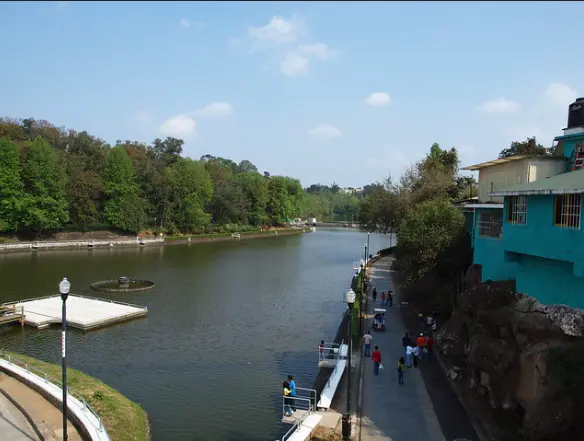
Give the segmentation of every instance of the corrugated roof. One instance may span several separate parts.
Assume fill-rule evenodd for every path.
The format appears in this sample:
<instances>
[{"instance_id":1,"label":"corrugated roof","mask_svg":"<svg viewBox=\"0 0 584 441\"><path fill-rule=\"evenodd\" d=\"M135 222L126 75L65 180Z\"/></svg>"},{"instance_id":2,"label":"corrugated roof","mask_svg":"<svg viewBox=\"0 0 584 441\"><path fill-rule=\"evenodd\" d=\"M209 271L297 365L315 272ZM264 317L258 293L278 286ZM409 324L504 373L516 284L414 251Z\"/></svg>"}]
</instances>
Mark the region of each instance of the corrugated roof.
<instances>
[{"instance_id":1,"label":"corrugated roof","mask_svg":"<svg viewBox=\"0 0 584 441\"><path fill-rule=\"evenodd\" d=\"M525 159L536 158L540 159L559 160L567 160L567 158L560 156L544 156L522 155L518 155L489 161L474 165L468 166L461 169L463 170L470 171L474 171L482 169L488 167L505 163Z\"/></svg>"},{"instance_id":2,"label":"corrugated roof","mask_svg":"<svg viewBox=\"0 0 584 441\"><path fill-rule=\"evenodd\" d=\"M575 171L566 173L543 179L540 179L533 182L510 187L504 190L492 192L487 195L492 196L503 196L526 195L564 194L573 194L584 193L584 168Z\"/></svg>"}]
</instances>

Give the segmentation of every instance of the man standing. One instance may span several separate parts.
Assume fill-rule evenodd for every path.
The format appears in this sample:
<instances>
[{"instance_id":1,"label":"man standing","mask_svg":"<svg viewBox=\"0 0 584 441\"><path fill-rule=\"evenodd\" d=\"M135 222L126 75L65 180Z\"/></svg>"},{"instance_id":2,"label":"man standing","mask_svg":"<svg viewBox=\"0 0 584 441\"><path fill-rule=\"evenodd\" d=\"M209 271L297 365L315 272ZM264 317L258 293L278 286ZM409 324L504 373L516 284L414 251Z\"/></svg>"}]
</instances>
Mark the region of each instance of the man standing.
<instances>
[{"instance_id":1,"label":"man standing","mask_svg":"<svg viewBox=\"0 0 584 441\"><path fill-rule=\"evenodd\" d=\"M290 406L293 412L297 411L296 410L295 402L296 392L296 388L294 380L292 375L288 375L288 381L290 393L289 394L291 401Z\"/></svg>"},{"instance_id":2,"label":"man standing","mask_svg":"<svg viewBox=\"0 0 584 441\"><path fill-rule=\"evenodd\" d=\"M375 346L372 356L372 360L374 364L374 375L377 376L379 375L380 366L382 361L381 354L378 348L378 346Z\"/></svg>"},{"instance_id":3,"label":"man standing","mask_svg":"<svg viewBox=\"0 0 584 441\"><path fill-rule=\"evenodd\" d=\"M371 355L371 347L372 337L369 332L368 330L364 336L363 335L364 347L364 356L366 357L370 357Z\"/></svg>"}]
</instances>

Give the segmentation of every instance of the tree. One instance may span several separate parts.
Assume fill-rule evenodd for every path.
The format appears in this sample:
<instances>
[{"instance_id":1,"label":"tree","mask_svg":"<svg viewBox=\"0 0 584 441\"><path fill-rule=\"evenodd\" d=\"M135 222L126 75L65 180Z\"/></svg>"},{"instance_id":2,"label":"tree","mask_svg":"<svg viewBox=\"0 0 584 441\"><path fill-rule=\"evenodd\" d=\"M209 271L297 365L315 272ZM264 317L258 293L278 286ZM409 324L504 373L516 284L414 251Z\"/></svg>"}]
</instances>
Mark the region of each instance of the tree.
<instances>
[{"instance_id":1,"label":"tree","mask_svg":"<svg viewBox=\"0 0 584 441\"><path fill-rule=\"evenodd\" d=\"M59 162L56 152L50 147L44 139L38 137L33 141L27 143L25 151L25 160L22 170L22 176L25 189L25 195L22 201L22 222L24 226L32 231L39 233L49 230L57 229L69 221L68 204L66 197L66 191L67 179L64 168Z\"/></svg>"},{"instance_id":2,"label":"tree","mask_svg":"<svg viewBox=\"0 0 584 441\"><path fill-rule=\"evenodd\" d=\"M210 218L209 214L205 212L205 207L211 199L213 194L213 184L210 176L202 162L189 159L181 158L168 169L167 174L169 189L170 209L167 217L171 219L171 228L184 232L201 232L209 224Z\"/></svg>"},{"instance_id":3,"label":"tree","mask_svg":"<svg viewBox=\"0 0 584 441\"><path fill-rule=\"evenodd\" d=\"M15 142L5 139L0 139L0 232L13 232L18 231L21 219L22 204L22 200L24 196L24 187L21 177L20 154L19 147Z\"/></svg>"},{"instance_id":4,"label":"tree","mask_svg":"<svg viewBox=\"0 0 584 441\"><path fill-rule=\"evenodd\" d=\"M115 146L107 155L103 178L104 182L106 199L104 210L106 219L115 227L128 232L139 232L144 222L144 202L139 196L139 186L136 179L136 175L130 157L122 146Z\"/></svg>"},{"instance_id":5,"label":"tree","mask_svg":"<svg viewBox=\"0 0 584 441\"><path fill-rule=\"evenodd\" d=\"M252 163L248 160L243 160L239 163L238 168L238 173L247 173L252 172L257 173L258 171L257 167Z\"/></svg>"},{"instance_id":6,"label":"tree","mask_svg":"<svg viewBox=\"0 0 584 441\"><path fill-rule=\"evenodd\" d=\"M441 199L436 199L423 202L415 206L400 223L397 233L397 241L396 256L401 261L402 273L408 283L412 283L420 280L432 270L438 263L438 256L447 249L459 235L464 228L464 217L458 208L454 207L449 200Z\"/></svg>"},{"instance_id":7,"label":"tree","mask_svg":"<svg viewBox=\"0 0 584 441\"><path fill-rule=\"evenodd\" d=\"M510 147L501 151L499 155L500 159L504 158L518 155L533 156L550 156L553 152L551 148L547 148L540 144L536 142L536 137L528 137L525 141L519 142L516 141L511 143Z\"/></svg>"}]
</instances>

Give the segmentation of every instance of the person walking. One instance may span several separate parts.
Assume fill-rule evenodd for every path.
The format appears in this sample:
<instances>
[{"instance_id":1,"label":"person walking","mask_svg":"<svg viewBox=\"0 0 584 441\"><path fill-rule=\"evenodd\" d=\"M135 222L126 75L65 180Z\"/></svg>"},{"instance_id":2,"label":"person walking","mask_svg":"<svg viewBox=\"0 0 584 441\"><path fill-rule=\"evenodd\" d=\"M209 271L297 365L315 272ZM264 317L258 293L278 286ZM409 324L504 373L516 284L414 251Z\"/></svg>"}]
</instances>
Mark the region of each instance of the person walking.
<instances>
[{"instance_id":1,"label":"person walking","mask_svg":"<svg viewBox=\"0 0 584 441\"><path fill-rule=\"evenodd\" d=\"M372 298L374 303L376 302L377 294L377 288L374 287L372 293Z\"/></svg>"},{"instance_id":2,"label":"person walking","mask_svg":"<svg viewBox=\"0 0 584 441\"><path fill-rule=\"evenodd\" d=\"M386 293L383 291L381 294L381 304L382 306L385 305L386 299Z\"/></svg>"},{"instance_id":3,"label":"person walking","mask_svg":"<svg viewBox=\"0 0 584 441\"><path fill-rule=\"evenodd\" d=\"M419 337L417 339L417 346L419 349L419 357L421 358L423 351L424 348L426 344L426 338L423 333L420 333Z\"/></svg>"},{"instance_id":4,"label":"person walking","mask_svg":"<svg viewBox=\"0 0 584 441\"><path fill-rule=\"evenodd\" d=\"M406 354L406 367L410 368L412 367L413 349L414 349L413 346L412 346L408 344L406 347L405 356Z\"/></svg>"},{"instance_id":5,"label":"person walking","mask_svg":"<svg viewBox=\"0 0 584 441\"><path fill-rule=\"evenodd\" d=\"M398 382L401 385L405 384L404 383L404 379L405 365L405 361L404 356L400 357L397 364Z\"/></svg>"},{"instance_id":6,"label":"person walking","mask_svg":"<svg viewBox=\"0 0 584 441\"><path fill-rule=\"evenodd\" d=\"M420 349L418 346L414 346L412 350L413 360L413 367L417 369L418 365L420 357Z\"/></svg>"},{"instance_id":7,"label":"person walking","mask_svg":"<svg viewBox=\"0 0 584 441\"><path fill-rule=\"evenodd\" d=\"M389 290L387 297L387 305L391 308L393 304L394 294L392 290Z\"/></svg>"},{"instance_id":8,"label":"person walking","mask_svg":"<svg viewBox=\"0 0 584 441\"><path fill-rule=\"evenodd\" d=\"M376 345L372 354L372 359L374 366L374 375L377 376L379 375L380 366L382 361L381 353L379 350L377 345Z\"/></svg>"},{"instance_id":9,"label":"person walking","mask_svg":"<svg viewBox=\"0 0 584 441\"><path fill-rule=\"evenodd\" d=\"M404 351L407 347L408 346L412 346L410 335L407 331L404 336L402 338L402 344L404 348Z\"/></svg>"},{"instance_id":10,"label":"person walking","mask_svg":"<svg viewBox=\"0 0 584 441\"><path fill-rule=\"evenodd\" d=\"M364 355L366 358L371 357L371 343L373 338L370 334L368 330L364 336L363 335L364 349Z\"/></svg>"}]
</instances>

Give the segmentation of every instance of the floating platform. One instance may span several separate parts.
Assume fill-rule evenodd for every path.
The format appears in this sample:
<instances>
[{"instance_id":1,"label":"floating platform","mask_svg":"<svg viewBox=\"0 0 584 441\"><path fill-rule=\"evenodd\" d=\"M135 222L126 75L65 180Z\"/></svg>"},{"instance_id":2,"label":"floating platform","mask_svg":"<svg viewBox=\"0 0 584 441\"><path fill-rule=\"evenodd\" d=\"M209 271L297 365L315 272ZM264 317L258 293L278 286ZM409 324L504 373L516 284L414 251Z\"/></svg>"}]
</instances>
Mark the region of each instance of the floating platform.
<instances>
[{"instance_id":1,"label":"floating platform","mask_svg":"<svg viewBox=\"0 0 584 441\"><path fill-rule=\"evenodd\" d=\"M147 307L109 300L70 294L67 301L67 326L83 330L90 330L145 316L149 312ZM54 324L60 324L62 316L62 301L59 295L24 300L0 305L0 308L13 307L17 310L21 310L24 317L24 324L38 329L42 329Z\"/></svg>"}]
</instances>

